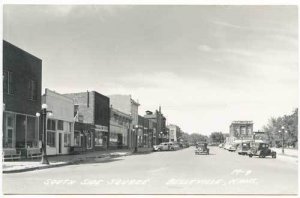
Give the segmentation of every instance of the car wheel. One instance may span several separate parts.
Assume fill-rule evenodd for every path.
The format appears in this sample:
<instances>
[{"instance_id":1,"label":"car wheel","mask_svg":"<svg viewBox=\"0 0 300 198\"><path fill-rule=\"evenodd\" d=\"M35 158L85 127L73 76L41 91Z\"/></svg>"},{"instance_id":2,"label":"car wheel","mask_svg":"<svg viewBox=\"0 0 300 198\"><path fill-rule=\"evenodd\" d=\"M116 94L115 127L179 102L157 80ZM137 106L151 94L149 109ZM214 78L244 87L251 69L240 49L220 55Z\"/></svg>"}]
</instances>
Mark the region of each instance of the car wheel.
<instances>
[{"instance_id":1,"label":"car wheel","mask_svg":"<svg viewBox=\"0 0 300 198\"><path fill-rule=\"evenodd\" d=\"M253 155L251 154L249 154L249 156L251 159Z\"/></svg>"},{"instance_id":2,"label":"car wheel","mask_svg":"<svg viewBox=\"0 0 300 198\"><path fill-rule=\"evenodd\" d=\"M159 151L161 151L161 149L156 150Z\"/></svg>"},{"instance_id":3,"label":"car wheel","mask_svg":"<svg viewBox=\"0 0 300 198\"><path fill-rule=\"evenodd\" d=\"M272 158L276 158L276 154L272 154Z\"/></svg>"}]
</instances>

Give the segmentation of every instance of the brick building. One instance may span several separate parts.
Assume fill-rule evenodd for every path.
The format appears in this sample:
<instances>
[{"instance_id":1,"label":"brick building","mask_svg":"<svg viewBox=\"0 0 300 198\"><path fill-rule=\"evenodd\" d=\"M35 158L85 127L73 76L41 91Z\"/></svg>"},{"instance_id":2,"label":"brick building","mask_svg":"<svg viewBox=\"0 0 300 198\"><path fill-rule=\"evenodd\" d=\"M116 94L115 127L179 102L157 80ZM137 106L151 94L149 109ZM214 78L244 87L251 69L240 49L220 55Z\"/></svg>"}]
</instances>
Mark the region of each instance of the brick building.
<instances>
[{"instance_id":1,"label":"brick building","mask_svg":"<svg viewBox=\"0 0 300 198\"><path fill-rule=\"evenodd\" d=\"M39 149L39 143L38 120L36 116L36 113L41 111L41 99L42 65L42 60L15 46L3 40L3 149L4 153L13 153L20 152L24 155L26 155L26 151L30 149Z\"/></svg>"},{"instance_id":2,"label":"brick building","mask_svg":"<svg viewBox=\"0 0 300 198\"><path fill-rule=\"evenodd\" d=\"M75 121L83 124L75 124L74 132L74 136L75 142L80 142L81 144L80 146L86 147L86 149L90 149L101 150L109 148L110 114L110 102L109 98L95 91L88 91L86 92L63 94L73 99L74 103L74 107ZM93 125L93 130L90 126ZM87 124L86 127L82 125Z\"/></svg>"},{"instance_id":3,"label":"brick building","mask_svg":"<svg viewBox=\"0 0 300 198\"><path fill-rule=\"evenodd\" d=\"M229 133L229 140L231 143L243 140L252 140L253 138L253 122L251 121L233 121L230 126Z\"/></svg>"},{"instance_id":4,"label":"brick building","mask_svg":"<svg viewBox=\"0 0 300 198\"><path fill-rule=\"evenodd\" d=\"M168 140L168 131L166 127L166 119L164 115L163 115L161 111L161 107L159 107L159 110L156 110L155 113L154 113L150 111L146 111L146 115L144 117L149 120L150 120L155 123L156 123L156 129L154 133L153 134L153 144L159 144L162 142L167 142Z\"/></svg>"}]
</instances>

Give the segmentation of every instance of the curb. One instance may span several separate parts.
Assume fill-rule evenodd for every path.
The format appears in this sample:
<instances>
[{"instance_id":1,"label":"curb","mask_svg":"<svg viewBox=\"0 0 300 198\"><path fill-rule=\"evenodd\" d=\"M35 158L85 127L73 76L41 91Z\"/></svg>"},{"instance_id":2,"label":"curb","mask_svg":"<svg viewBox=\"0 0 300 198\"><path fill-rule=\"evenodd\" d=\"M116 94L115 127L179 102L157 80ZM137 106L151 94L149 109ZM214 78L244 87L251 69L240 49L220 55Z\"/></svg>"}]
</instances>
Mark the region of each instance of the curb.
<instances>
[{"instance_id":1,"label":"curb","mask_svg":"<svg viewBox=\"0 0 300 198\"><path fill-rule=\"evenodd\" d=\"M132 155L133 153L132 154L131 152L124 155L113 155L109 154L92 157L86 157L85 159L79 158L79 159L64 163L51 165L51 164L47 166L37 167L28 168L13 170L3 170L2 173L4 174L15 173L26 172L30 171L46 169L51 168L66 166L75 164L79 162L82 162L87 161L91 159L103 158L107 157L111 158L115 158L119 157Z\"/></svg>"}]
</instances>

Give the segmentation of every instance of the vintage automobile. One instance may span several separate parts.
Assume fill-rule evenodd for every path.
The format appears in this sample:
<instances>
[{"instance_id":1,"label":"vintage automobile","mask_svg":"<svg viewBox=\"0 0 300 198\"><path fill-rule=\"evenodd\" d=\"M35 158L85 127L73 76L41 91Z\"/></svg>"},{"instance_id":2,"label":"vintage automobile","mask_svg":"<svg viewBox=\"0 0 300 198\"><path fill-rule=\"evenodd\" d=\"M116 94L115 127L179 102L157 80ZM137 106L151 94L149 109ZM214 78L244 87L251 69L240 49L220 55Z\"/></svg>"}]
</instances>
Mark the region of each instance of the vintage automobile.
<instances>
[{"instance_id":1,"label":"vintage automobile","mask_svg":"<svg viewBox=\"0 0 300 198\"><path fill-rule=\"evenodd\" d=\"M247 155L249 150L250 150L250 142L244 142L240 144L239 145L237 148L237 153L240 155Z\"/></svg>"},{"instance_id":2,"label":"vintage automobile","mask_svg":"<svg viewBox=\"0 0 300 198\"><path fill-rule=\"evenodd\" d=\"M164 142L158 145L154 145L153 148L154 151L168 151L172 150L170 151L178 150L179 148L179 147L176 143L170 142Z\"/></svg>"},{"instance_id":3,"label":"vintage automobile","mask_svg":"<svg viewBox=\"0 0 300 198\"><path fill-rule=\"evenodd\" d=\"M196 144L195 155L204 154L205 154L209 155L209 149L207 147L207 143L198 143Z\"/></svg>"},{"instance_id":4,"label":"vintage automobile","mask_svg":"<svg viewBox=\"0 0 300 198\"><path fill-rule=\"evenodd\" d=\"M271 156L272 158L276 158L276 152L271 150L269 147L269 144L265 143L252 143L251 146L250 150L248 151L248 155L249 157L258 156L260 158L265 158L267 156Z\"/></svg>"},{"instance_id":5,"label":"vintage automobile","mask_svg":"<svg viewBox=\"0 0 300 198\"><path fill-rule=\"evenodd\" d=\"M240 145L238 144L234 144L230 145L230 146L227 150L231 152L235 152L236 151L238 146Z\"/></svg>"}]
</instances>

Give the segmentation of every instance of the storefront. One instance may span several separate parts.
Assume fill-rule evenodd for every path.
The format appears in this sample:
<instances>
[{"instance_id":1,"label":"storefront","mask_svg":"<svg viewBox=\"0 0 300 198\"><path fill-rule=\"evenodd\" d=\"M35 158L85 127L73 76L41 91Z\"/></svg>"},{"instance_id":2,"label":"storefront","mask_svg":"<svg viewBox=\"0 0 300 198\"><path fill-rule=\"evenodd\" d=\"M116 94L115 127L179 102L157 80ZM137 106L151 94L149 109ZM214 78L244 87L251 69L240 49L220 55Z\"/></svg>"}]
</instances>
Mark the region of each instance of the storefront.
<instances>
[{"instance_id":1,"label":"storefront","mask_svg":"<svg viewBox=\"0 0 300 198\"><path fill-rule=\"evenodd\" d=\"M94 145L93 141L95 136L95 129L94 125L85 123L75 122L74 133L74 145L72 148L72 152L74 153L78 153L88 151L93 151L94 149Z\"/></svg>"},{"instance_id":2,"label":"storefront","mask_svg":"<svg viewBox=\"0 0 300 198\"><path fill-rule=\"evenodd\" d=\"M108 145L109 135L108 131L108 127L99 125L95 125L95 140L94 138L95 145L95 149L98 150L106 150Z\"/></svg>"},{"instance_id":3,"label":"storefront","mask_svg":"<svg viewBox=\"0 0 300 198\"><path fill-rule=\"evenodd\" d=\"M14 151L17 153L21 152L23 156L24 155L25 155L27 149L39 149L39 145L38 122L38 118L34 116L30 115L16 113L12 112L4 111L3 114L3 150L6 151L11 150L9 151Z\"/></svg>"},{"instance_id":4,"label":"storefront","mask_svg":"<svg viewBox=\"0 0 300 198\"><path fill-rule=\"evenodd\" d=\"M46 126L47 130L46 139L46 149L47 155L53 155L70 154L71 147L74 143L73 139L74 135L74 105L73 100L56 92L52 91L48 89L45 89L45 93L43 96L43 101L47 106L47 110L52 112L52 116L47 115L47 121Z\"/></svg>"}]
</instances>

